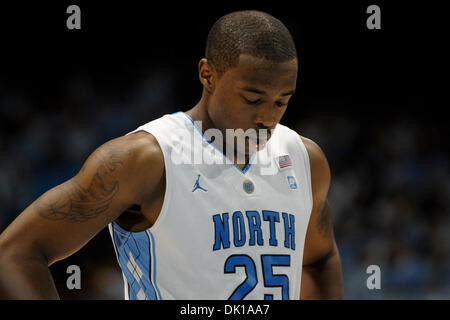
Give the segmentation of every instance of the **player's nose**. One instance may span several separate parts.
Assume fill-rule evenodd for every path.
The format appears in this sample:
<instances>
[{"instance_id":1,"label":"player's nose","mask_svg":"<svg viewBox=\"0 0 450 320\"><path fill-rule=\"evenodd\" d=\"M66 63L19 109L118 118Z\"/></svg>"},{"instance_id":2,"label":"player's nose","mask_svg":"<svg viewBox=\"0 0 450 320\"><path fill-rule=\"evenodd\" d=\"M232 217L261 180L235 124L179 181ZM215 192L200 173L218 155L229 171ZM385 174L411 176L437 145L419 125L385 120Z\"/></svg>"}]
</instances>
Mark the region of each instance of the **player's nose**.
<instances>
[{"instance_id":1,"label":"player's nose","mask_svg":"<svg viewBox=\"0 0 450 320\"><path fill-rule=\"evenodd\" d=\"M265 106L261 106L258 110L256 115L255 116L254 120L256 127L257 128L261 128L274 129L277 123L277 114L269 104Z\"/></svg>"},{"instance_id":2,"label":"player's nose","mask_svg":"<svg viewBox=\"0 0 450 320\"><path fill-rule=\"evenodd\" d=\"M255 125L256 129L267 129L269 130L274 129L277 123L277 121L271 116L266 116L264 117L260 116L256 118L255 119Z\"/></svg>"}]
</instances>

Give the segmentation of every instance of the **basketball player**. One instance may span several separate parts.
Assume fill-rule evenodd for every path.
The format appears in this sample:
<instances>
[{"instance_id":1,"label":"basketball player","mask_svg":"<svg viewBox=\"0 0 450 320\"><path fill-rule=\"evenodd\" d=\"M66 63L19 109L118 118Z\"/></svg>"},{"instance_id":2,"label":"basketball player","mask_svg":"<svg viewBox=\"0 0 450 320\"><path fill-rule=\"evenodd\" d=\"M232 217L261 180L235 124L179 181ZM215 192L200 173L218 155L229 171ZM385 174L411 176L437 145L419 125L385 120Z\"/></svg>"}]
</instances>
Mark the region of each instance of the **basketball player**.
<instances>
[{"instance_id":1,"label":"basketball player","mask_svg":"<svg viewBox=\"0 0 450 320\"><path fill-rule=\"evenodd\" d=\"M200 60L198 67L203 93L199 103L188 111L168 115L145 124L126 135L106 142L90 155L76 176L46 192L21 213L0 236L0 291L8 298L39 299L56 299L58 295L48 266L71 255L82 247L107 225L123 275L125 299L342 299L343 285L340 258L334 237L327 196L330 183L330 170L325 156L317 144L279 123L296 88L298 61L294 42L287 28L276 18L260 11L239 11L224 16L215 23L208 35L205 58ZM234 144L225 139L209 139L204 135L207 129L216 129L225 135L227 129L267 131L267 138L247 139L246 149L230 148ZM204 161L175 161L200 150ZM245 161L235 161L242 154Z\"/></svg>"}]
</instances>

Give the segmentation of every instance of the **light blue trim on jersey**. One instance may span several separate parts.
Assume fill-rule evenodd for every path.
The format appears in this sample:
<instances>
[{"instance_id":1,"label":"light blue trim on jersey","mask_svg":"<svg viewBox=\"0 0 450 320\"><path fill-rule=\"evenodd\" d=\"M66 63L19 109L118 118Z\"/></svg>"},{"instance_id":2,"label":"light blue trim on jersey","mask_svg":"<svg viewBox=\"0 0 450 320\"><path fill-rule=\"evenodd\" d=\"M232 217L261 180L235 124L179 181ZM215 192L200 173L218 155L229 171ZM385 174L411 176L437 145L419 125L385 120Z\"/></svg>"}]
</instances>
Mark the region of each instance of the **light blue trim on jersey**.
<instances>
[{"instance_id":1,"label":"light blue trim on jersey","mask_svg":"<svg viewBox=\"0 0 450 320\"><path fill-rule=\"evenodd\" d=\"M244 169L242 169L235 164L223 151L217 148L211 141L206 138L201 130L197 125L193 119L186 113L181 111L176 112L172 114L174 115L180 113L184 114L192 123L193 125L198 131L206 142L211 145L218 151L227 159L233 163L234 167L238 169L242 174L244 174L249 170L251 166L256 153L254 153L251 155L248 163Z\"/></svg>"},{"instance_id":2,"label":"light blue trim on jersey","mask_svg":"<svg viewBox=\"0 0 450 320\"><path fill-rule=\"evenodd\" d=\"M150 235L151 239L151 247L153 262L153 283L155 284L156 290L158 294L160 300L162 300L162 297L160 292L156 281L157 271L157 264L156 257L155 242L154 237L150 230L146 230L147 234Z\"/></svg>"},{"instance_id":3,"label":"light blue trim on jersey","mask_svg":"<svg viewBox=\"0 0 450 320\"><path fill-rule=\"evenodd\" d=\"M155 254L154 239L152 235L150 237L146 231L138 232L129 232L121 228L117 223L113 222L113 236L116 246L119 263L123 273L125 276L129 287L128 291L130 300L154 300L161 299L161 295L156 284L156 261Z\"/></svg>"}]
</instances>

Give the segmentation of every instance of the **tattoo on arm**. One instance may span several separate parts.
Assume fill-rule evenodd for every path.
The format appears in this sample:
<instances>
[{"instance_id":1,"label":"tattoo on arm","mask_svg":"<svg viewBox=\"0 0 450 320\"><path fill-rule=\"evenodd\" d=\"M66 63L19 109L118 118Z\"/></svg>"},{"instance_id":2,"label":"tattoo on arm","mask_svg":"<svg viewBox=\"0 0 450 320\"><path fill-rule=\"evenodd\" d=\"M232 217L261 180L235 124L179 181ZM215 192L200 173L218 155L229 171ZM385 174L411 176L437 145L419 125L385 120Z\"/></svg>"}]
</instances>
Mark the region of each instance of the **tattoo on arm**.
<instances>
[{"instance_id":1,"label":"tattoo on arm","mask_svg":"<svg viewBox=\"0 0 450 320\"><path fill-rule=\"evenodd\" d=\"M125 150L117 150L115 147L114 150L98 150L92 154L98 163L88 188L84 188L74 179L70 180L67 184L55 189L49 198L45 197L40 198L36 203L35 208L36 212L42 217L49 220L65 220L68 222L82 222L94 218L108 210L113 199L119 189L119 183L114 173L119 167L123 166L125 156L129 153ZM85 171L84 165L80 172Z\"/></svg>"},{"instance_id":2,"label":"tattoo on arm","mask_svg":"<svg viewBox=\"0 0 450 320\"><path fill-rule=\"evenodd\" d=\"M330 233L332 229L332 224L331 217L329 209L328 201L325 201L324 205L322 209L319 214L320 215L318 219L318 229L321 235L325 237L329 236Z\"/></svg>"}]
</instances>

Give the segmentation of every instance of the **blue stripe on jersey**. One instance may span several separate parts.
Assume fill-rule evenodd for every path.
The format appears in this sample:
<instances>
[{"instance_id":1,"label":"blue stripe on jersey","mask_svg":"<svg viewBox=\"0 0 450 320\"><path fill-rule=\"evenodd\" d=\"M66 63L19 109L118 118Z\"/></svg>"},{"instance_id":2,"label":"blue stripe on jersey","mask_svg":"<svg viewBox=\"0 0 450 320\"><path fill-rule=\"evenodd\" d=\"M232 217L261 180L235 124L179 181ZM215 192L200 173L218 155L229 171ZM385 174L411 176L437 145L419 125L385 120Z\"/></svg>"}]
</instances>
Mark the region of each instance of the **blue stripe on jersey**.
<instances>
[{"instance_id":1,"label":"blue stripe on jersey","mask_svg":"<svg viewBox=\"0 0 450 320\"><path fill-rule=\"evenodd\" d=\"M118 259L122 270L127 280L129 287L129 298L133 300L155 300L161 297L158 289L158 298L151 276L152 272L152 258L156 256L150 251L154 250L154 245L150 246L150 239L145 231L141 232L124 232L114 221L113 226L113 233L114 239L117 249ZM153 281L157 278L154 270Z\"/></svg>"},{"instance_id":2,"label":"blue stripe on jersey","mask_svg":"<svg viewBox=\"0 0 450 320\"><path fill-rule=\"evenodd\" d=\"M162 297L157 284L156 279L156 275L157 267L156 258L155 241L152 233L148 230L147 233L151 238L151 247L153 262L153 283L155 284L156 290L158 294L158 298L162 300Z\"/></svg>"}]
</instances>

